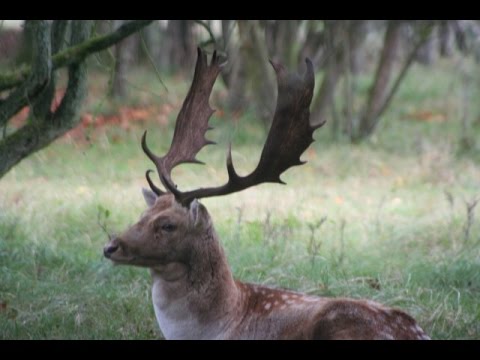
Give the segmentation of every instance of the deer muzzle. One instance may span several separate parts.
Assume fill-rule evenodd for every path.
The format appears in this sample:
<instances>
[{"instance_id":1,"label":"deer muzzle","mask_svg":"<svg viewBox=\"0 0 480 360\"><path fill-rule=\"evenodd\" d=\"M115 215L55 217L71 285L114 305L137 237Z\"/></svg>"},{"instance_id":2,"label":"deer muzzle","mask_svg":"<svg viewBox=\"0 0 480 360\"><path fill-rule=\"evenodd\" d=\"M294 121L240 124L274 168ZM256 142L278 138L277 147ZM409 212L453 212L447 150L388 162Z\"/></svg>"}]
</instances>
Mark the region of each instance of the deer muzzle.
<instances>
[{"instance_id":1,"label":"deer muzzle","mask_svg":"<svg viewBox=\"0 0 480 360\"><path fill-rule=\"evenodd\" d=\"M106 258L110 258L112 254L114 254L119 248L119 243L117 239L116 238L112 240L104 247L103 251L104 255Z\"/></svg>"}]
</instances>

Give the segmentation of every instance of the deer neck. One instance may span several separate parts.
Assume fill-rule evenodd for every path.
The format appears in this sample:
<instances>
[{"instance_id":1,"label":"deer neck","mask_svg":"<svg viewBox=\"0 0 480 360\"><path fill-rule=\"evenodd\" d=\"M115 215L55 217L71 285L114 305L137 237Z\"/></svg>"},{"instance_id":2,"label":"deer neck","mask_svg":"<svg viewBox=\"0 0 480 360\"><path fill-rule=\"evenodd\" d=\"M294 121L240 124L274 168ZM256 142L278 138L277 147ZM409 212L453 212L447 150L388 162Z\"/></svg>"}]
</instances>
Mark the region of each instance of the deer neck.
<instances>
[{"instance_id":1,"label":"deer neck","mask_svg":"<svg viewBox=\"0 0 480 360\"><path fill-rule=\"evenodd\" d=\"M152 298L157 321L166 339L175 339L216 338L221 337L227 324L235 311L239 298L239 294L225 256L213 227L196 241L197 246L193 248L187 261L171 263L151 270L153 281Z\"/></svg>"}]
</instances>

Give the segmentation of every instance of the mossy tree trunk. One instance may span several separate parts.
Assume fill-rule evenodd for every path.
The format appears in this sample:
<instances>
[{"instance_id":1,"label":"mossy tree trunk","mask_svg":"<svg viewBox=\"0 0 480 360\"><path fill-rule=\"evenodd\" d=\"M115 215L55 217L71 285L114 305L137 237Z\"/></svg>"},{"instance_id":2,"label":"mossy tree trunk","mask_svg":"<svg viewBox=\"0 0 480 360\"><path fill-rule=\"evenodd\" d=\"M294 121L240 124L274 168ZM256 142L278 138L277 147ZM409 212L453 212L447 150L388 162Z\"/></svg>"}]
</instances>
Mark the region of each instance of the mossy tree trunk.
<instances>
[{"instance_id":1,"label":"mossy tree trunk","mask_svg":"<svg viewBox=\"0 0 480 360\"><path fill-rule=\"evenodd\" d=\"M151 22L150 20L132 21L123 25L115 31L106 35L91 38L92 21L79 20L71 21L71 27L69 43L70 47L63 50L68 21L64 20L49 21L43 20L34 20L29 24L32 37L32 58L31 65L7 74L0 74L0 92L9 90L8 94L0 103L0 178L23 159L35 152L43 148L75 126L79 120L79 110L87 92L86 58L91 54L105 49L137 31ZM60 104L55 111L51 111L51 106L55 93L55 70L68 65L68 85ZM8 129L8 121L26 106L30 106L30 114L26 124L16 131Z\"/></svg>"}]
</instances>

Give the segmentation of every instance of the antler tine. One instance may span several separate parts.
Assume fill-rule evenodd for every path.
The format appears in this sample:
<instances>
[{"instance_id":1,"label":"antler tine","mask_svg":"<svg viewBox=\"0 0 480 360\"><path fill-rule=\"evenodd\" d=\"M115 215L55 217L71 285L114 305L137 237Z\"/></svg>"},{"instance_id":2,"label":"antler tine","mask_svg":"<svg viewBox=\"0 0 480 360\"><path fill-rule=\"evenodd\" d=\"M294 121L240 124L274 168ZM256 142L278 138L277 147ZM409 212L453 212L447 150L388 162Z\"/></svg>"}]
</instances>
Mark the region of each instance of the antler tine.
<instances>
[{"instance_id":1,"label":"antler tine","mask_svg":"<svg viewBox=\"0 0 480 360\"><path fill-rule=\"evenodd\" d=\"M162 159L160 158L154 154L153 153L148 147L148 146L146 143L146 139L147 131L145 130L142 136L141 143L142 148L145 154L156 164L158 164L156 163Z\"/></svg>"},{"instance_id":2,"label":"antler tine","mask_svg":"<svg viewBox=\"0 0 480 360\"><path fill-rule=\"evenodd\" d=\"M147 170L145 175L148 183L152 191L153 191L158 197L166 193L160 189L154 184L149 175L150 172L153 172L153 170Z\"/></svg>"},{"instance_id":3,"label":"antler tine","mask_svg":"<svg viewBox=\"0 0 480 360\"><path fill-rule=\"evenodd\" d=\"M246 176L239 176L235 170L233 164L230 144L227 156L227 169L229 178L226 184L220 187L204 188L182 193L171 184L168 188L182 204L187 205L194 199L231 194L259 184L267 182L285 184L279 176L290 167L305 164L300 159L301 154L306 150L313 141L313 132L325 123L311 125L309 119L309 107L312 101L314 86L314 72L312 62L307 57L306 62L306 70L303 77L289 73L283 65L270 61L277 77L278 95L276 108L271 127L264 146L258 165L253 172Z\"/></svg>"}]
</instances>

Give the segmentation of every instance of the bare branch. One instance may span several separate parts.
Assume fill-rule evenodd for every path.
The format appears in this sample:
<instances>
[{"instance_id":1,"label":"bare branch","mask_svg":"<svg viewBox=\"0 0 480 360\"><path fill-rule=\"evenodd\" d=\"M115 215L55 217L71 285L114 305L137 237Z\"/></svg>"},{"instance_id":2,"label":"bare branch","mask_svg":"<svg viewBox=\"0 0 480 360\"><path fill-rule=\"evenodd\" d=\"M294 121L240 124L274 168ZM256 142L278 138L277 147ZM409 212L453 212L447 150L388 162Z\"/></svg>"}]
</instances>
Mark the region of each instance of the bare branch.
<instances>
[{"instance_id":1,"label":"bare branch","mask_svg":"<svg viewBox=\"0 0 480 360\"><path fill-rule=\"evenodd\" d=\"M94 53L106 49L151 23L154 20L134 20L123 25L113 32L109 34L89 39L78 45L69 48L52 57L51 61L53 70L73 64L82 62L85 58ZM32 70L29 66L16 72L4 75L0 75L0 91L12 88L19 85L28 77Z\"/></svg>"}]
</instances>

